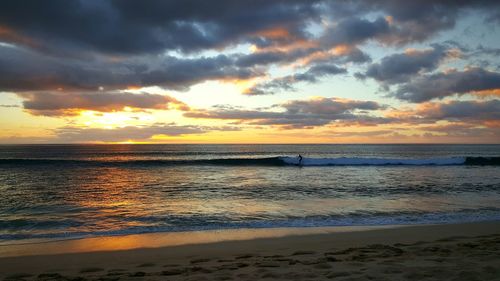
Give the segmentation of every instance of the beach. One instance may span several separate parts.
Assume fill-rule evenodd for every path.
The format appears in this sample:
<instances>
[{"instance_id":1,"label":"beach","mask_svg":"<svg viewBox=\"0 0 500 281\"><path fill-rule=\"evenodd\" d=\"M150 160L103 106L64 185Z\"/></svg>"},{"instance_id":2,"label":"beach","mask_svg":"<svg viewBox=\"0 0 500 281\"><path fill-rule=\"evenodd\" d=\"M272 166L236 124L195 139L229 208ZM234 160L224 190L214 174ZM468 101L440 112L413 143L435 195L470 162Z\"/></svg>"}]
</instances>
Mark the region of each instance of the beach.
<instances>
[{"instance_id":1,"label":"beach","mask_svg":"<svg viewBox=\"0 0 500 281\"><path fill-rule=\"evenodd\" d=\"M35 1L0 0L0 281L251 280L461 280L500 280L500 1L381 1L343 0L205 1L59 0Z\"/></svg>"},{"instance_id":2,"label":"beach","mask_svg":"<svg viewBox=\"0 0 500 281\"><path fill-rule=\"evenodd\" d=\"M206 243L207 239L195 240L203 237L203 233L192 234L193 241L189 244L190 233L182 234L187 240L178 245L161 246L162 241L143 234L142 245L134 244L132 249L110 250L103 245L114 240L124 242L123 237L107 237L106 243L93 243L88 239L79 239L80 244L91 244L94 249L88 252L74 252L68 241L53 242L9 247L32 249L31 255L19 251L20 256L0 257L0 277L5 280L261 280L419 280L500 280L500 269L497 264L500 259L500 221L475 223L387 227L374 229L370 228L336 231L332 227L330 231L322 230L315 234L312 230L296 231L289 235L270 237L265 235L251 239L239 238L220 232L221 241ZM60 254L47 254L56 251Z\"/></svg>"},{"instance_id":3,"label":"beach","mask_svg":"<svg viewBox=\"0 0 500 281\"><path fill-rule=\"evenodd\" d=\"M500 145L131 145L72 145L22 146L0 146L0 280L267 280L499 280L500 240L500 167L489 159L499 159ZM305 151L300 167L295 163L297 151Z\"/></svg>"}]
</instances>

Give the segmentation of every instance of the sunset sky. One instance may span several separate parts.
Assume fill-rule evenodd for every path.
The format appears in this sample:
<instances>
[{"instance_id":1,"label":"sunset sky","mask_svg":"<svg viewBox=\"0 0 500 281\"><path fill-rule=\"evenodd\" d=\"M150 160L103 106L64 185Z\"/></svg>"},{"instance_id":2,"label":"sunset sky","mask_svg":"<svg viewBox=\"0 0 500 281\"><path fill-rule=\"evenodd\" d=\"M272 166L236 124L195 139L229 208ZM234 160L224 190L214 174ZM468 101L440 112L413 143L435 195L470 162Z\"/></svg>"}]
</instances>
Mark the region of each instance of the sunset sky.
<instances>
[{"instance_id":1,"label":"sunset sky","mask_svg":"<svg viewBox=\"0 0 500 281\"><path fill-rule=\"evenodd\" d=\"M70 0L28 1L6 0L0 3L0 143L282 143L500 143L500 1L287 1L254 0L201 1Z\"/></svg>"}]
</instances>

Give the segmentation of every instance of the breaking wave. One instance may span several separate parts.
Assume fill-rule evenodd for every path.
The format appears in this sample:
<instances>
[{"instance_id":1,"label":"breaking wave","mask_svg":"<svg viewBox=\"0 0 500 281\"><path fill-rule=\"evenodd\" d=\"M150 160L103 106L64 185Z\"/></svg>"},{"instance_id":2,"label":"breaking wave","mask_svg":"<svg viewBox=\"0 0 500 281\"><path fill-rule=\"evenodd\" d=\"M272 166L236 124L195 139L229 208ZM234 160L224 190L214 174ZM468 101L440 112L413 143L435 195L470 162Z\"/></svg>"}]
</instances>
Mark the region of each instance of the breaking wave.
<instances>
[{"instance_id":1,"label":"breaking wave","mask_svg":"<svg viewBox=\"0 0 500 281\"><path fill-rule=\"evenodd\" d=\"M178 160L161 160L157 159L137 160L93 160L71 159L0 159L0 166L39 165L55 165L100 166L166 166L189 165L208 165L231 166L435 166L458 165L477 165L500 166L500 157L459 157L418 159L394 158L367 158L351 157L329 158L304 158L299 162L298 157L284 157L250 158L228 158L206 159Z\"/></svg>"}]
</instances>

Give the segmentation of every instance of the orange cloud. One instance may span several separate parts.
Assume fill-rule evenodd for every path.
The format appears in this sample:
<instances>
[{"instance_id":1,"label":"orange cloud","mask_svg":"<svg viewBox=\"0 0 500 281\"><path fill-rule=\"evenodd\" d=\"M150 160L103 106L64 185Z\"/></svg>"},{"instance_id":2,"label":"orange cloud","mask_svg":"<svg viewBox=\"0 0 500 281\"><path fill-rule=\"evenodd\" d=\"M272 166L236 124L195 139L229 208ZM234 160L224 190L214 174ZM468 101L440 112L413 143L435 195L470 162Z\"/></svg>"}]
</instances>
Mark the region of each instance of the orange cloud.
<instances>
[{"instance_id":1,"label":"orange cloud","mask_svg":"<svg viewBox=\"0 0 500 281\"><path fill-rule=\"evenodd\" d=\"M258 31L250 35L262 37L269 39L276 40L273 45L265 47L260 47L253 45L251 48L252 52L274 52L278 51L283 52L287 52L296 50L300 49L315 48L319 46L319 42L294 37L286 28L282 27L274 27L274 28Z\"/></svg>"},{"instance_id":2,"label":"orange cloud","mask_svg":"<svg viewBox=\"0 0 500 281\"><path fill-rule=\"evenodd\" d=\"M275 27L275 28L259 31L253 34L255 35L265 37L271 39L277 39L290 37L290 33L289 32L286 28L282 27Z\"/></svg>"},{"instance_id":3,"label":"orange cloud","mask_svg":"<svg viewBox=\"0 0 500 281\"><path fill-rule=\"evenodd\" d=\"M304 66L308 65L312 62L327 59L331 57L345 56L350 54L354 49L354 48L355 47L343 44L334 47L328 50L323 50L314 52L298 60L297 61L294 65L295 66Z\"/></svg>"},{"instance_id":4,"label":"orange cloud","mask_svg":"<svg viewBox=\"0 0 500 281\"><path fill-rule=\"evenodd\" d=\"M128 87L127 85L127 90L138 90L142 88L142 86L138 85L129 85Z\"/></svg>"},{"instance_id":5,"label":"orange cloud","mask_svg":"<svg viewBox=\"0 0 500 281\"><path fill-rule=\"evenodd\" d=\"M263 38L275 40L274 44L270 46L264 47L259 47L254 45L250 48L254 52L273 52L278 51L283 52L287 52L300 49L315 48L319 46L319 42L298 38L292 35L287 28L283 27L272 27L274 28L259 31L254 33L250 34L252 36L265 37Z\"/></svg>"},{"instance_id":6,"label":"orange cloud","mask_svg":"<svg viewBox=\"0 0 500 281\"><path fill-rule=\"evenodd\" d=\"M484 120L484 124L486 127L493 128L500 128L500 120L486 120L485 122Z\"/></svg>"},{"instance_id":7,"label":"orange cloud","mask_svg":"<svg viewBox=\"0 0 500 281\"><path fill-rule=\"evenodd\" d=\"M303 40L295 40L295 41L285 44L284 44L262 48L255 46L251 49L255 52L274 52L278 51L283 52L288 52L301 49L315 48L319 46L319 43L315 41Z\"/></svg>"},{"instance_id":8,"label":"orange cloud","mask_svg":"<svg viewBox=\"0 0 500 281\"><path fill-rule=\"evenodd\" d=\"M472 94L477 95L483 98L485 98L491 96L500 97L500 89L487 89L489 90L475 91L471 92Z\"/></svg>"},{"instance_id":9,"label":"orange cloud","mask_svg":"<svg viewBox=\"0 0 500 281\"><path fill-rule=\"evenodd\" d=\"M113 93L72 93L57 92L53 93L18 93L17 95L23 99L23 108L33 115L58 116L72 116L77 115L86 110L104 112L112 112L128 110L142 111L150 109L161 109L165 110L175 108L184 111L188 111L189 107L184 103L172 97L164 95L144 93L136 94L111 92Z\"/></svg>"}]
</instances>

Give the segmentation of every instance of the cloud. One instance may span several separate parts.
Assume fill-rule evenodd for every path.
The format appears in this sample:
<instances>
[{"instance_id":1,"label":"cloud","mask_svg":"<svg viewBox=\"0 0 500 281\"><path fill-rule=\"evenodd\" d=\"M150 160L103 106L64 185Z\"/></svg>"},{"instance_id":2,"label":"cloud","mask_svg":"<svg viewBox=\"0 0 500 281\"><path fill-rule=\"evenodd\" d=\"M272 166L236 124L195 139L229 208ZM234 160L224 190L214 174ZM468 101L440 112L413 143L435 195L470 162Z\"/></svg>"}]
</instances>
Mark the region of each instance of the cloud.
<instances>
[{"instance_id":1,"label":"cloud","mask_svg":"<svg viewBox=\"0 0 500 281\"><path fill-rule=\"evenodd\" d=\"M467 69L463 71L452 70L452 71L426 75L421 76L407 83L400 86L392 95L398 99L413 102L422 102L434 99L441 99L448 96L470 94L468 93L483 91L493 91L500 88L500 73L486 70L477 67Z\"/></svg>"},{"instance_id":2,"label":"cloud","mask_svg":"<svg viewBox=\"0 0 500 281\"><path fill-rule=\"evenodd\" d=\"M261 50L245 55L238 55L235 60L235 65L239 67L243 67L266 66L272 64L288 64L288 63L309 55L315 52L321 50L317 48L301 48L301 49L285 51L283 50Z\"/></svg>"},{"instance_id":3,"label":"cloud","mask_svg":"<svg viewBox=\"0 0 500 281\"><path fill-rule=\"evenodd\" d=\"M416 1L409 3L394 0L366 1L285 0L269 1L264 0L244 1L221 0L215 3L198 0L172 1L152 0L147 2L104 0L70 1L58 0L41 3L35 0L20 2L13 0L5 0L0 5L0 17L3 30L9 31L0 34L1 39L11 43L28 45L38 50L56 55L67 54L78 56L91 52L112 55L138 55L160 53L166 50L178 50L182 52L193 52L224 47L241 43L254 43L262 46L285 45L291 42L311 39L307 29L308 24L327 18L338 21L329 32L329 40L334 44L358 42L390 33L392 37L390 41L398 43L423 40L442 30L452 28L458 16L464 11L474 9L483 12L486 18L498 18L498 1ZM372 21L362 18L372 14L383 14L392 20L380 17Z\"/></svg>"},{"instance_id":4,"label":"cloud","mask_svg":"<svg viewBox=\"0 0 500 281\"><path fill-rule=\"evenodd\" d=\"M390 26L388 20L382 17L372 21L360 18L348 18L344 19L330 27L325 33L321 40L325 44L329 46L348 45L355 45L370 39L374 39L390 32Z\"/></svg>"},{"instance_id":5,"label":"cloud","mask_svg":"<svg viewBox=\"0 0 500 281\"><path fill-rule=\"evenodd\" d=\"M444 59L457 53L447 48L444 46L435 44L431 49L416 50L412 49L405 52L391 55L382 58L380 62L372 64L369 66L364 74L358 74L357 76L361 78L369 77L386 84L395 84L405 82L412 78L416 75L423 72L430 72L436 69Z\"/></svg>"},{"instance_id":6,"label":"cloud","mask_svg":"<svg viewBox=\"0 0 500 281\"><path fill-rule=\"evenodd\" d=\"M436 124L428 126L421 126L417 129L426 132L425 134L434 137L453 137L463 141L465 139L475 139L475 142L489 143L493 143L497 141L500 136L500 130L497 128L485 126L481 124L474 123L452 122L453 123L441 124Z\"/></svg>"},{"instance_id":7,"label":"cloud","mask_svg":"<svg viewBox=\"0 0 500 281\"><path fill-rule=\"evenodd\" d=\"M422 1L412 1L382 0L377 0L373 1L347 1L351 4L350 14L346 14L345 18L356 14L364 14L377 11L386 15L391 28L391 33L384 33L380 39L382 43L391 44L405 44L411 42L421 42L428 39L441 31L453 28L458 18L466 13L472 11L477 12L486 19L498 13L497 11L500 5L499 1L452 1L444 0ZM332 5L336 7L336 3Z\"/></svg>"},{"instance_id":8,"label":"cloud","mask_svg":"<svg viewBox=\"0 0 500 281\"><path fill-rule=\"evenodd\" d=\"M395 132L392 130L377 130L373 131L337 131L329 132L328 135L332 137L372 137L385 136L393 134Z\"/></svg>"},{"instance_id":9,"label":"cloud","mask_svg":"<svg viewBox=\"0 0 500 281\"><path fill-rule=\"evenodd\" d=\"M178 136L198 134L203 134L212 131L230 131L239 130L239 128L227 126L218 127L183 125L177 125L173 123L166 124L164 123L159 123L149 126L141 126L143 127L130 126L112 129L90 128L73 127L69 126L59 128L54 130L56 141L76 143L91 142L120 142L132 140L133 141L150 141L153 136Z\"/></svg>"},{"instance_id":10,"label":"cloud","mask_svg":"<svg viewBox=\"0 0 500 281\"><path fill-rule=\"evenodd\" d=\"M172 97L156 94L142 93L138 94L126 93L101 93L97 92L89 93L72 93L45 92L41 93L21 93L17 95L23 99L23 105L24 109L28 110L31 114L38 115L57 116L62 115L72 115L82 110L90 110L103 112L120 111L127 107L135 109L168 109L172 107L184 110L189 110L188 106Z\"/></svg>"},{"instance_id":11,"label":"cloud","mask_svg":"<svg viewBox=\"0 0 500 281\"><path fill-rule=\"evenodd\" d=\"M252 68L242 68L235 66L234 59L224 55L219 55L215 57L205 57L193 59L182 59L171 57L164 58L160 65L155 69L137 74L140 78L140 85L155 85L178 90L187 90L189 86L208 80L220 80L237 79L241 80L248 79L264 74L260 71Z\"/></svg>"},{"instance_id":12,"label":"cloud","mask_svg":"<svg viewBox=\"0 0 500 281\"><path fill-rule=\"evenodd\" d=\"M311 67L306 71L302 73L295 74L277 78L268 82L258 84L246 90L244 93L248 95L258 95L273 94L278 91L284 90L293 91L295 90L293 84L301 82L305 82L314 83L318 81L318 79L323 77L328 76L347 73L347 70L339 67L333 64L324 63L322 64L316 64Z\"/></svg>"},{"instance_id":13,"label":"cloud","mask_svg":"<svg viewBox=\"0 0 500 281\"><path fill-rule=\"evenodd\" d=\"M143 2L129 0L23 1L7 0L0 2L0 92L13 92L23 100L22 107L32 114L56 116L76 114L81 110L118 111L128 107L139 110L180 108L188 111L187 105L168 96L145 93L133 94L122 91L128 88L156 86L181 92L207 80L231 81L247 80L262 81L244 92L250 95L272 94L282 91L295 91L299 83L316 83L327 77L346 74L354 69L358 77L375 79L398 100L422 103L407 111L397 111L375 102L330 98L286 101L268 109L222 108L200 109L183 113L185 117L228 120L236 124L260 126L273 126L283 129L344 126L372 126L394 124L414 125L431 124L444 120L491 128L498 123L498 100L492 99L500 95L500 75L496 61L499 49L481 45L475 50L466 50L457 43L448 42L389 55L372 64L370 54L378 56L396 48L404 48L406 44L434 42L439 33L453 28L461 17L482 18L487 22L497 25L500 5L499 1L459 1L437 0L433 1L359 0L337 1L316 0L238 1L229 0L213 1L191 0L182 1L154 0ZM149 127L128 127L111 131L97 129L68 127L57 132L68 141L80 141L97 140L99 134L114 141L135 133L145 139L161 131L167 135L181 132L185 134L206 132L217 128L157 124ZM440 72L446 59L458 55L458 49L464 52L454 66L475 65L464 69ZM472 93L475 98L488 95L489 100L469 101L428 102ZM490 63L477 68L478 57ZM281 74L282 67L292 71Z\"/></svg>"},{"instance_id":14,"label":"cloud","mask_svg":"<svg viewBox=\"0 0 500 281\"><path fill-rule=\"evenodd\" d=\"M76 61L71 59L65 60L58 59L41 55L26 49L0 45L0 91L24 91L55 90L58 88L96 90L100 86L104 85L104 81L112 79L108 78L119 70L117 67L113 67L111 72L110 68L98 63Z\"/></svg>"},{"instance_id":15,"label":"cloud","mask_svg":"<svg viewBox=\"0 0 500 281\"><path fill-rule=\"evenodd\" d=\"M438 128L447 124L447 130L450 131L456 130L458 132L453 135L458 135L462 127L489 129L483 131L493 131L497 130L500 135L500 100L494 99L492 100L473 101L475 100L461 101L454 100L443 102L424 102L412 107L400 109L388 108L383 114L386 120L391 120L391 125L409 126L413 130L426 130L438 133L439 129L433 130L429 128ZM457 126L450 126L453 124Z\"/></svg>"},{"instance_id":16,"label":"cloud","mask_svg":"<svg viewBox=\"0 0 500 281\"><path fill-rule=\"evenodd\" d=\"M244 124L258 126L274 126L280 129L308 129L328 125L328 127L373 127L382 126L386 131L388 126L403 126L407 129L418 129L423 125L434 126L443 121L463 124L472 127L489 128L493 130L500 127L500 100L431 102L423 103L408 109L398 110L376 102L345 99L316 97L304 100L291 100L266 109L253 110L223 106L219 106L209 110L194 110L184 113L184 117L203 119L215 119L232 121L236 124ZM389 129L394 132L401 131L401 129ZM461 129L455 126L455 130Z\"/></svg>"},{"instance_id":17,"label":"cloud","mask_svg":"<svg viewBox=\"0 0 500 281\"><path fill-rule=\"evenodd\" d=\"M240 123L245 123L253 125L275 125L286 129L309 128L325 125L340 120L355 120L358 118L370 117L365 112L380 110L385 108L385 106L371 101L363 101L335 98L316 97L306 100L291 100L276 106L281 111L249 110L222 107L210 110L195 110L184 113L185 117L193 118L210 119L235 120Z\"/></svg>"},{"instance_id":18,"label":"cloud","mask_svg":"<svg viewBox=\"0 0 500 281\"><path fill-rule=\"evenodd\" d=\"M14 135L5 135L0 137L0 144L37 144L41 143L45 144L50 143L54 143L54 139L49 137L29 136L21 136L17 134L12 134Z\"/></svg>"},{"instance_id":19,"label":"cloud","mask_svg":"<svg viewBox=\"0 0 500 281\"><path fill-rule=\"evenodd\" d=\"M293 113L318 114L325 115L336 114L354 111L355 110L378 110L386 107L374 101L362 101L345 99L335 98L327 98L319 97L317 98L312 98L308 100L292 100L280 105L288 111L288 112Z\"/></svg>"},{"instance_id":20,"label":"cloud","mask_svg":"<svg viewBox=\"0 0 500 281\"><path fill-rule=\"evenodd\" d=\"M113 61L94 60L84 61L78 61L71 59L63 60L48 56L41 55L25 49L0 46L0 91L42 91L47 90L52 91L56 90L75 91L94 91L103 87L107 90L125 89L129 86L158 86L171 89L185 90L190 86L208 80L231 79L247 79L263 74L257 70L249 67L243 68L235 66L235 58L222 55L211 57L187 58L183 59L170 56L146 57L139 59L132 57L128 59Z\"/></svg>"},{"instance_id":21,"label":"cloud","mask_svg":"<svg viewBox=\"0 0 500 281\"><path fill-rule=\"evenodd\" d=\"M60 88L66 91L96 91L100 86L108 90L124 89L128 86L159 86L167 89L186 90L191 86L209 80L243 80L268 75L270 65L302 63L311 68L323 63L313 57L320 55L320 60L331 59L336 65L350 62L363 63L370 60L369 56L358 48L363 44L372 41L390 45L426 40L441 30L452 28L459 14L472 10L486 16L496 15L497 1L415 1L410 4L391 0L369 1L282 0L274 1L239 1L223 0L213 4L198 0L172 1L151 0L146 2L105 0L69 1L54 0L44 4L34 0L22 2L8 0L0 2L0 41L4 42L0 47L0 91L53 91ZM290 81L317 82L309 77L301 78L302 73L289 76L266 85L249 92L255 94L277 90ZM242 44L251 44L258 49L254 53L212 56L201 56L204 51L224 52ZM430 54L423 54L419 62L406 62L400 56L399 65L410 64L414 71L431 69L434 65ZM394 81L389 77L392 70L383 61L377 69L373 67L366 75L386 81ZM351 51L335 55L330 51L338 46ZM320 30L310 31L311 24L322 25ZM187 54L197 56L187 58Z\"/></svg>"},{"instance_id":22,"label":"cloud","mask_svg":"<svg viewBox=\"0 0 500 281\"><path fill-rule=\"evenodd\" d=\"M13 0L7 0L0 3L0 40L12 46L0 48L0 91L30 91L53 90L55 86L66 89L93 90L101 86L107 89L118 89L129 84L144 86L159 86L172 89L185 89L191 85L211 79L243 79L263 75L266 70L254 67L295 62L316 52L326 52L335 46L348 46L353 52L342 55L346 62L366 62L369 58L356 47L372 39L387 44L398 44L424 40L441 30L452 28L458 15L467 9L490 15L500 5L494 1L416 1L410 4L399 1L308 1L290 0L266 1L236 1L226 0L209 3L197 0L169 1L154 0L145 2L104 0L72 1L51 1L45 4L35 0L20 3ZM223 56L182 59L165 55L166 53L195 54L208 50L219 51L246 43L268 51L234 57ZM308 29L312 23L326 23L325 28L316 34ZM300 46L296 49L287 49L292 46Z\"/></svg>"},{"instance_id":23,"label":"cloud","mask_svg":"<svg viewBox=\"0 0 500 281\"><path fill-rule=\"evenodd\" d=\"M451 101L443 103L434 103L432 102L421 104L417 107L415 114L427 119L438 120L455 120L453 121L462 120L460 121L469 120L500 120L500 100L494 99L495 100L481 101Z\"/></svg>"},{"instance_id":24,"label":"cloud","mask_svg":"<svg viewBox=\"0 0 500 281\"><path fill-rule=\"evenodd\" d=\"M89 128L67 127L60 128L55 130L58 139L70 142L89 142L96 141L111 142L126 141L131 139L136 140L146 140L151 138L152 136L157 135L176 136L188 134L199 134L204 132L203 130L197 127L169 125L155 125L148 127L141 127L129 126L121 128L113 129Z\"/></svg>"},{"instance_id":25,"label":"cloud","mask_svg":"<svg viewBox=\"0 0 500 281\"><path fill-rule=\"evenodd\" d=\"M215 3L194 0L178 1L168 1L154 0L143 3L132 1L102 1L98 0L80 1L53 1L45 3L30 1L23 3L7 0L0 5L0 16L2 23L19 34L30 38L37 43L37 49L53 53L90 51L109 54L136 54L157 53L167 50L180 50L184 52L190 52L219 47L238 42L242 36L254 34L258 31L284 26L295 37L302 36L302 28L306 22L318 16L317 1L244 1L236 3L228 0L219 1Z\"/></svg>"}]
</instances>

